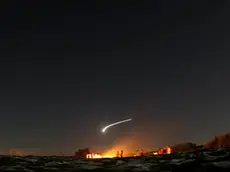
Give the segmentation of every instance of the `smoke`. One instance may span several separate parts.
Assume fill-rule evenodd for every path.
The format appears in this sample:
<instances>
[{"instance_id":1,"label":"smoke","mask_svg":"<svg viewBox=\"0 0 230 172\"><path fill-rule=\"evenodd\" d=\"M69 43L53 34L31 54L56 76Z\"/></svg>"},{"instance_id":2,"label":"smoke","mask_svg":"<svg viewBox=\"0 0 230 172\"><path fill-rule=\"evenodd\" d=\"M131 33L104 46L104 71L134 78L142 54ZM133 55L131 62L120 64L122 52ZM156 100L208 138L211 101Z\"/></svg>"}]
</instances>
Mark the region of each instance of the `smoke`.
<instances>
[{"instance_id":1,"label":"smoke","mask_svg":"<svg viewBox=\"0 0 230 172\"><path fill-rule=\"evenodd\" d=\"M117 151L123 150L124 152L124 157L127 154L131 153L135 153L137 149L140 149L142 144L141 134L140 133L136 133L132 132L133 133L127 133L121 137L117 138L109 148L105 151L104 150L103 156L109 157L113 157L115 156Z\"/></svg>"}]
</instances>

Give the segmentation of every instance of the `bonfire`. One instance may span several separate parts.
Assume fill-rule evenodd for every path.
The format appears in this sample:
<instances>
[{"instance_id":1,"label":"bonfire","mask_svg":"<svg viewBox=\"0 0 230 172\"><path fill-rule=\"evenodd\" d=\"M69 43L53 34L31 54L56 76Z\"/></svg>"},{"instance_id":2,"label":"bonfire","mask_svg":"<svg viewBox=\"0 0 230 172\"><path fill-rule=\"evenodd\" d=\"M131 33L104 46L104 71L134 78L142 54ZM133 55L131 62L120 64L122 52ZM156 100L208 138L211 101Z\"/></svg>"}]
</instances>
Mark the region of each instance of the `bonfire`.
<instances>
[{"instance_id":1,"label":"bonfire","mask_svg":"<svg viewBox=\"0 0 230 172\"><path fill-rule=\"evenodd\" d=\"M96 159L101 158L103 157L99 154L95 153L89 153L91 154L87 154L86 157L88 159Z\"/></svg>"}]
</instances>

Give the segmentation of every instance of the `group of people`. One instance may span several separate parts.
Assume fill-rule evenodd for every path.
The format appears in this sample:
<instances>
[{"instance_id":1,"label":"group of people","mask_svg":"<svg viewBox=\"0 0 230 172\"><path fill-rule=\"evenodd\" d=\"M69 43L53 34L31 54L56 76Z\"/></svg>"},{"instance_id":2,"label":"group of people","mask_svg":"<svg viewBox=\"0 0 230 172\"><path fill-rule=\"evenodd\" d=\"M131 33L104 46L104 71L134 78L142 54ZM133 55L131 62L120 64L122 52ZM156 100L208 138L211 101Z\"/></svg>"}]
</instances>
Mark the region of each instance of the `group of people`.
<instances>
[{"instance_id":1,"label":"group of people","mask_svg":"<svg viewBox=\"0 0 230 172\"><path fill-rule=\"evenodd\" d=\"M116 157L120 158L124 157L123 156L124 151L122 149L120 152L118 151L117 150ZM138 150L139 154L138 152L139 156L144 156L144 151L145 150L142 149Z\"/></svg>"},{"instance_id":2,"label":"group of people","mask_svg":"<svg viewBox=\"0 0 230 172\"><path fill-rule=\"evenodd\" d=\"M121 152L117 151L116 157L118 157L122 158L123 156L123 150L119 151Z\"/></svg>"}]
</instances>

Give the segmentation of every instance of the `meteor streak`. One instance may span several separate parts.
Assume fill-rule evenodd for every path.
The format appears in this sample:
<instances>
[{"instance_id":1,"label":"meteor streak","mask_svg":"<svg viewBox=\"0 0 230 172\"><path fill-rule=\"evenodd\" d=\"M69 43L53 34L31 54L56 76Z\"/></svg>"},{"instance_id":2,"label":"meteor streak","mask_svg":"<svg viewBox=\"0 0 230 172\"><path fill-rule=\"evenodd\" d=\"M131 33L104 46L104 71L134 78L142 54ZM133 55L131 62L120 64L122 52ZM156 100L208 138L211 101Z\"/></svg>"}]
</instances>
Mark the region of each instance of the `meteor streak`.
<instances>
[{"instance_id":1,"label":"meteor streak","mask_svg":"<svg viewBox=\"0 0 230 172\"><path fill-rule=\"evenodd\" d=\"M104 133L106 130L107 129L113 126L123 123L131 121L133 119L129 118L131 119L124 120L114 123L111 124L103 128L101 131Z\"/></svg>"}]
</instances>

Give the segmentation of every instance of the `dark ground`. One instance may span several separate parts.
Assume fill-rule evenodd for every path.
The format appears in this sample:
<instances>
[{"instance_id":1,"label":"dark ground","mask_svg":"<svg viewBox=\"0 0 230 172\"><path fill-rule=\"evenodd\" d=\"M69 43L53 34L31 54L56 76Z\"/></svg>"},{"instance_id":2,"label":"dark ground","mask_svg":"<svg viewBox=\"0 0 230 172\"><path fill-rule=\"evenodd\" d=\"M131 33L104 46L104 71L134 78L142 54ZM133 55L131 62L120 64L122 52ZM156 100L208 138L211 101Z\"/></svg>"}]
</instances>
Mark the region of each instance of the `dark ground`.
<instances>
[{"instance_id":1,"label":"dark ground","mask_svg":"<svg viewBox=\"0 0 230 172\"><path fill-rule=\"evenodd\" d=\"M218 149L208 149L197 152L187 153L175 153L168 155L163 155L139 157L133 157L118 159L98 159L92 160L82 159L78 159L70 157L46 157L28 156L24 157L6 156L0 156L0 171L11 171L20 172L24 171L31 172L63 172L86 171L98 172L113 171L142 171L165 172L204 172L224 172L230 171L230 148L220 148Z\"/></svg>"}]
</instances>

